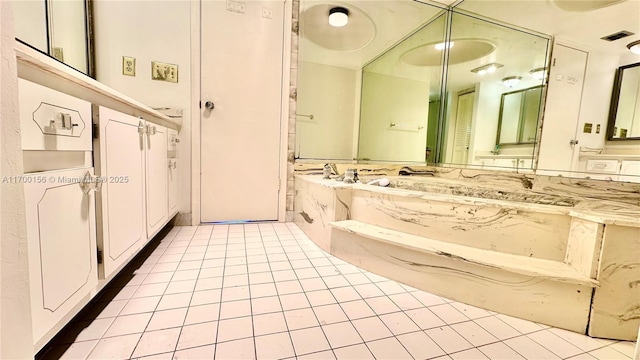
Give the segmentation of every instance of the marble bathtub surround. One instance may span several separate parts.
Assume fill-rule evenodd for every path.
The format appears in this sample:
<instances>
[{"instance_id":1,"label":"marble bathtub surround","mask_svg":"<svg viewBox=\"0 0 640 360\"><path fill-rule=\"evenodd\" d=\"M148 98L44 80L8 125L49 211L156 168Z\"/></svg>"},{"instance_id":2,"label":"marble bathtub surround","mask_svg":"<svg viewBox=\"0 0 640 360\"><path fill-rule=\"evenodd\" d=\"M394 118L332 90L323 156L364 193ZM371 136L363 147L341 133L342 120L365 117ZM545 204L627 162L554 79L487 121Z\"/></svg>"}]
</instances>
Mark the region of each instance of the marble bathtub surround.
<instances>
[{"instance_id":1,"label":"marble bathtub surround","mask_svg":"<svg viewBox=\"0 0 640 360\"><path fill-rule=\"evenodd\" d=\"M313 175L297 175L295 183L296 191L294 220L307 235L322 248L358 266L416 287L477 306L595 336L634 340L640 322L637 313L640 303L640 273L637 269L637 257L640 247L640 185L509 173L432 168L429 176L397 176L402 166L358 166L358 171L371 179L387 176L391 181L389 188L360 184L347 184ZM297 167L297 173L315 173L314 166Z\"/></svg>"}]
</instances>

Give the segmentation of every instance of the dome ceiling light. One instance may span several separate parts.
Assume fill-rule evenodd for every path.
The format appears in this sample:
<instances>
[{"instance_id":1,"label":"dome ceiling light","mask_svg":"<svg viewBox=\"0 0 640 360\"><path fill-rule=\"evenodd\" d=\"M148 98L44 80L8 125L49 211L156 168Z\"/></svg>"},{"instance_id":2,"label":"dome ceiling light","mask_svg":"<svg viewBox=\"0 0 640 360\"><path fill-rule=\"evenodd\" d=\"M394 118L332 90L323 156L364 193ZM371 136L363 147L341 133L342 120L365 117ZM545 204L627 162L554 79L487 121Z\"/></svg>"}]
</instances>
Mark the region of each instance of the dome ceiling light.
<instances>
[{"instance_id":1,"label":"dome ceiling light","mask_svg":"<svg viewBox=\"0 0 640 360\"><path fill-rule=\"evenodd\" d=\"M542 68L537 68L530 71L529 74L532 75L530 76L536 80L541 80L545 79L547 75L547 71L546 67L540 67Z\"/></svg>"},{"instance_id":2,"label":"dome ceiling light","mask_svg":"<svg viewBox=\"0 0 640 360\"><path fill-rule=\"evenodd\" d=\"M510 76L502 79L503 84L506 86L511 88L512 87L518 84L522 78L523 77L517 76Z\"/></svg>"},{"instance_id":3,"label":"dome ceiling light","mask_svg":"<svg viewBox=\"0 0 640 360\"><path fill-rule=\"evenodd\" d=\"M640 55L640 40L638 40L628 44L627 47L631 52L635 54Z\"/></svg>"},{"instance_id":4,"label":"dome ceiling light","mask_svg":"<svg viewBox=\"0 0 640 360\"><path fill-rule=\"evenodd\" d=\"M336 27L342 27L348 24L349 18L349 12L346 8L342 7L335 7L330 9L329 14L329 25Z\"/></svg>"}]
</instances>

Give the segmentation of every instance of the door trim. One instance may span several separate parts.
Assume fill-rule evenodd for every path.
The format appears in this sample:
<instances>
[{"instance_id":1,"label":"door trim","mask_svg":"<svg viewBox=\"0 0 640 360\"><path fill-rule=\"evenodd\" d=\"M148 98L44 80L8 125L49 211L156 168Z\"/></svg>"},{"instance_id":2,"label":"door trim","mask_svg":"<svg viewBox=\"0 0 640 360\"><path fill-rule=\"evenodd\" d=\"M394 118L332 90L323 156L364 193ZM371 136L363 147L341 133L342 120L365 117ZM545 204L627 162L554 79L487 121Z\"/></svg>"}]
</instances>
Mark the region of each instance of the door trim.
<instances>
[{"instance_id":1,"label":"door trim","mask_svg":"<svg viewBox=\"0 0 640 360\"><path fill-rule=\"evenodd\" d=\"M191 135L191 225L201 224L201 111L200 107L201 95L201 1L191 3ZM279 172L280 176L280 190L278 194L278 222L286 221L287 191L288 186L293 180L293 164L288 163L289 131L289 113L290 103L295 100L290 99L291 88L296 86L291 83L291 42L293 35L292 30L292 10L293 6L291 0L283 0L284 4L283 59L281 93L280 146ZM295 129L292 129L292 134L295 134ZM294 148L294 142L290 147Z\"/></svg>"}]
</instances>

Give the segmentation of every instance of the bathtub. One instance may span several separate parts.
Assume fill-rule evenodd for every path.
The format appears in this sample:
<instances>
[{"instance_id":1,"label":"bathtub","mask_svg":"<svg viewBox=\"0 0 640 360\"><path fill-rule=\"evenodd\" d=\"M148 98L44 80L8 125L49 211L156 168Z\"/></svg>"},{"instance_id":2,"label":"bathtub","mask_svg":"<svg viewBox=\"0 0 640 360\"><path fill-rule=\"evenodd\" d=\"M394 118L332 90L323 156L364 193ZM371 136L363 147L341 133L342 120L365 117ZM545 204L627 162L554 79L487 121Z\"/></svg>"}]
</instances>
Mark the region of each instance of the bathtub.
<instances>
[{"instance_id":1,"label":"bathtub","mask_svg":"<svg viewBox=\"0 0 640 360\"><path fill-rule=\"evenodd\" d=\"M597 337L635 340L640 320L636 309L640 309L640 287L632 285L640 281L637 256L640 252L640 200L624 190L596 189L590 184L568 189L546 183L538 184L529 177L497 175L493 178L447 179L432 177L392 176L388 187L360 184L348 184L311 175L297 175L295 183L294 220L319 247L355 265L411 286L475 306ZM374 178L362 176L362 183Z\"/></svg>"}]
</instances>

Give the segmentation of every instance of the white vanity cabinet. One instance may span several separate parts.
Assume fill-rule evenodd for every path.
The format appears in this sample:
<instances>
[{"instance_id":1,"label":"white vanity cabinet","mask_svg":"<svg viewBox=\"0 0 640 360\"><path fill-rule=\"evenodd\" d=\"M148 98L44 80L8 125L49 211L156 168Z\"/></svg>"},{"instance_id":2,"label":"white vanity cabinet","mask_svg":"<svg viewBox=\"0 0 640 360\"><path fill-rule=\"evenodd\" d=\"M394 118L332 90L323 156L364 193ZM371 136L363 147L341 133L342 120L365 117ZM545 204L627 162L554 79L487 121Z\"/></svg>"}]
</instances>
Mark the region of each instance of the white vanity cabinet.
<instances>
[{"instance_id":1,"label":"white vanity cabinet","mask_svg":"<svg viewBox=\"0 0 640 360\"><path fill-rule=\"evenodd\" d=\"M146 165L146 196L147 206L146 210L147 218L147 230L148 238L152 237L168 222L168 213L169 201L167 167L168 128L150 123L146 125L146 143L145 147Z\"/></svg>"},{"instance_id":2,"label":"white vanity cabinet","mask_svg":"<svg viewBox=\"0 0 640 360\"><path fill-rule=\"evenodd\" d=\"M88 296L97 285L98 276L96 253L95 203L93 191L84 191L80 181L88 174L94 173L92 167L79 169L43 172L25 175L22 180L25 184L25 209L28 228L27 235L28 243L32 316L32 331L36 344L58 325L56 331L64 325L59 323L74 315L75 306Z\"/></svg>"},{"instance_id":3,"label":"white vanity cabinet","mask_svg":"<svg viewBox=\"0 0 640 360\"><path fill-rule=\"evenodd\" d=\"M178 211L178 166L177 151L179 140L177 131L172 129L168 129L168 149L167 153L168 171L168 206L169 218L173 217Z\"/></svg>"},{"instance_id":4,"label":"white vanity cabinet","mask_svg":"<svg viewBox=\"0 0 640 360\"><path fill-rule=\"evenodd\" d=\"M621 162L620 177L619 177L621 181L636 182L640 182L640 160L624 160Z\"/></svg>"},{"instance_id":5,"label":"white vanity cabinet","mask_svg":"<svg viewBox=\"0 0 640 360\"><path fill-rule=\"evenodd\" d=\"M94 140L94 161L97 175L102 182L102 189L97 199L98 235L98 247L102 255L100 274L102 278L108 278L122 267L147 241L145 202L146 124L144 120L103 107L94 106L94 122L98 124L98 138Z\"/></svg>"}]
</instances>

